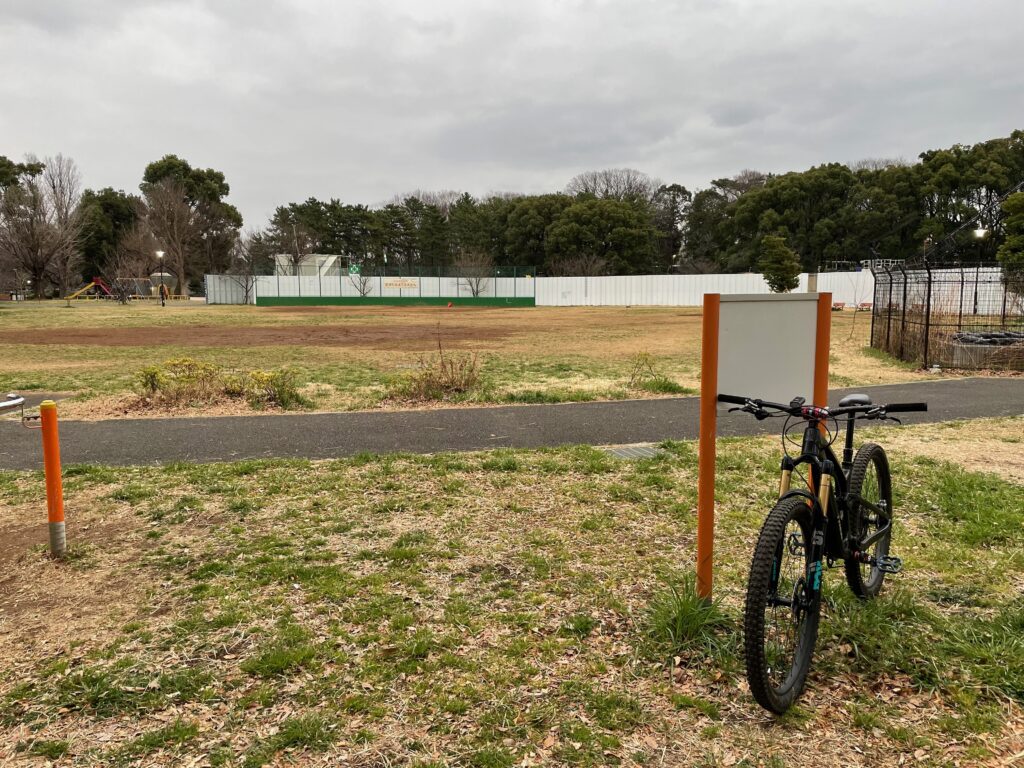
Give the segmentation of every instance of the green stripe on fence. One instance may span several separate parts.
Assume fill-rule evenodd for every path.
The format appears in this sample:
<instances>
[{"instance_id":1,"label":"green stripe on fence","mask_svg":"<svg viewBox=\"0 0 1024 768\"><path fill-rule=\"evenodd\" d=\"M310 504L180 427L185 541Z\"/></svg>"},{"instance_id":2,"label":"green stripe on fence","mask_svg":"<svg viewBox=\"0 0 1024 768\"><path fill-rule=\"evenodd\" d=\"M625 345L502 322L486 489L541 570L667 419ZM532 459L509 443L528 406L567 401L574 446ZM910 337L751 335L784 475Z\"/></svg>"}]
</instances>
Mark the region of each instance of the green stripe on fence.
<instances>
[{"instance_id":1,"label":"green stripe on fence","mask_svg":"<svg viewBox=\"0 0 1024 768\"><path fill-rule=\"evenodd\" d=\"M535 306L535 297L383 297L377 296L355 297L308 296L298 297L269 297L257 296L256 306L331 306L342 305L346 306L361 305L408 306L446 306L449 302L456 306L530 307Z\"/></svg>"}]
</instances>

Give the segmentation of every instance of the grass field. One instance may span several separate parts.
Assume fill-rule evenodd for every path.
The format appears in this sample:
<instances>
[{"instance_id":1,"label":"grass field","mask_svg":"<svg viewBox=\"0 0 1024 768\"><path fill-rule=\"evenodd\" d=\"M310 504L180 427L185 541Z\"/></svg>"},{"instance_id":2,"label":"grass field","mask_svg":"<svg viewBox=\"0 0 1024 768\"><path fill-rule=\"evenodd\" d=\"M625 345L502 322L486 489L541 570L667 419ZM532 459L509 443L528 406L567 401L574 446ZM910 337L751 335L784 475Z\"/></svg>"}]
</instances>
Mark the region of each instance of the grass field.
<instances>
[{"instance_id":1,"label":"grass field","mask_svg":"<svg viewBox=\"0 0 1024 768\"><path fill-rule=\"evenodd\" d=\"M447 359L476 356L480 381L470 389L445 398L451 403L545 402L687 394L699 387L700 310L689 308L475 308L299 307L267 308L193 305L160 307L85 303L68 308L61 302L0 305L0 390L74 393L75 399L62 405L62 414L79 418L177 414L183 412L229 413L249 410L245 403L209 404L166 412L136 407L139 370L169 359L188 357L236 370L292 368L311 409L334 410L410 406L402 385L425 365L436 365L439 334ZM870 320L866 313L834 313L831 384L837 387L911 380L930 376L867 349Z\"/></svg>"},{"instance_id":2,"label":"grass field","mask_svg":"<svg viewBox=\"0 0 1024 768\"><path fill-rule=\"evenodd\" d=\"M872 604L856 604L845 587L841 570L827 573L827 603L808 692L795 710L777 722L758 709L744 688L738 623L749 554L776 485L777 439L724 440L720 448L716 551L718 607L710 613L693 604L687 581L694 553L695 444L673 442L659 458L626 463L589 447L431 456L367 456L328 462L282 461L119 469L79 465L65 468L71 560L58 565L45 557L41 473L0 472L0 660L0 758L72 765L354 765L358 766L669 765L692 766L1013 765L1024 750L1024 503L1019 447L1024 424L1019 418L878 431L895 449L896 549L908 566ZM934 453L940 442L992 449L987 474L967 470Z\"/></svg>"}]
</instances>

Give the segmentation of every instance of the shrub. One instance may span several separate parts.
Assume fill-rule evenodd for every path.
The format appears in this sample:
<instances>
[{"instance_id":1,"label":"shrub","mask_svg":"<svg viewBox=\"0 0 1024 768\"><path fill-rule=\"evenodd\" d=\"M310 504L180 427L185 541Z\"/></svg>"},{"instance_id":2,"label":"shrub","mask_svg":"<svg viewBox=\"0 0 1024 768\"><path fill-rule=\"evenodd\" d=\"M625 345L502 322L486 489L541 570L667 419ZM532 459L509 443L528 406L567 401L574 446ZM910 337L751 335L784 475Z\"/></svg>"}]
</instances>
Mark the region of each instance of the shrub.
<instances>
[{"instance_id":1,"label":"shrub","mask_svg":"<svg viewBox=\"0 0 1024 768\"><path fill-rule=\"evenodd\" d=\"M393 389L393 394L407 399L418 400L444 400L471 392L480 384L480 375L477 355L446 356L440 348L436 357L420 359L417 370Z\"/></svg>"},{"instance_id":2,"label":"shrub","mask_svg":"<svg viewBox=\"0 0 1024 768\"><path fill-rule=\"evenodd\" d=\"M306 407L310 405L309 401L299 393L295 373L287 368L276 371L251 371L242 386L242 390L249 403L254 406L275 406L287 410L297 407Z\"/></svg>"},{"instance_id":3,"label":"shrub","mask_svg":"<svg viewBox=\"0 0 1024 768\"><path fill-rule=\"evenodd\" d=\"M655 358L648 352L642 351L635 354L630 361L630 375L628 385L630 389L638 389L658 394L686 394L693 392L689 389L678 384L656 369L655 364Z\"/></svg>"},{"instance_id":4,"label":"shrub","mask_svg":"<svg viewBox=\"0 0 1024 768\"><path fill-rule=\"evenodd\" d=\"M254 407L278 407L284 409L309 406L309 401L299 393L296 374L288 369L273 371L256 370L245 372L227 371L213 364L189 358L179 358L166 361L160 365L147 367L138 372L136 379L142 398L142 404L149 406L209 405L232 399L245 399Z\"/></svg>"}]
</instances>

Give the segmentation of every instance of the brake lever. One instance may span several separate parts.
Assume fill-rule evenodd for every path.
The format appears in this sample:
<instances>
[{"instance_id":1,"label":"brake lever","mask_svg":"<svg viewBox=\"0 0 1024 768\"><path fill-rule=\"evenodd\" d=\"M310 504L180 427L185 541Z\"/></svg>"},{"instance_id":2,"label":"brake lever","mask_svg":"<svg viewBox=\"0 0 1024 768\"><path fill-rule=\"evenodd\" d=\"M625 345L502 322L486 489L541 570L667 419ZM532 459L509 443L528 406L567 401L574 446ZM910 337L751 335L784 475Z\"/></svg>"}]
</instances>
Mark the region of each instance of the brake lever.
<instances>
[{"instance_id":1,"label":"brake lever","mask_svg":"<svg viewBox=\"0 0 1024 768\"><path fill-rule=\"evenodd\" d=\"M888 414L884 408L878 408L877 410L878 412L876 417L880 420L887 420L892 421L898 424L902 425L902 421L898 417L894 417Z\"/></svg>"}]
</instances>

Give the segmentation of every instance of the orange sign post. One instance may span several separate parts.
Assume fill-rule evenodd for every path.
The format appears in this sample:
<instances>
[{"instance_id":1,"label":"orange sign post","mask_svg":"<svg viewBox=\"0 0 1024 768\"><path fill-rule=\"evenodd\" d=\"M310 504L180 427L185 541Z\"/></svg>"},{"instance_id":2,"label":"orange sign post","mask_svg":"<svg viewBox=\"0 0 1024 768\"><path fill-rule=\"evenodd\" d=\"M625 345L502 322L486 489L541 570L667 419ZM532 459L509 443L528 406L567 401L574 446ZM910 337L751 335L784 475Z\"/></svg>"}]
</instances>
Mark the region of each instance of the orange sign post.
<instances>
[{"instance_id":1,"label":"orange sign post","mask_svg":"<svg viewBox=\"0 0 1024 768\"><path fill-rule=\"evenodd\" d=\"M831 313L831 293L773 296L722 296L718 294L705 294L703 308L698 473L696 565L697 593L702 599L711 600L713 588L714 509L718 394L722 392L785 402L798 395L809 396L814 405L826 406L828 394L828 365ZM719 339L726 339L725 347L720 349ZM723 303L729 310L723 319Z\"/></svg>"}]
</instances>

